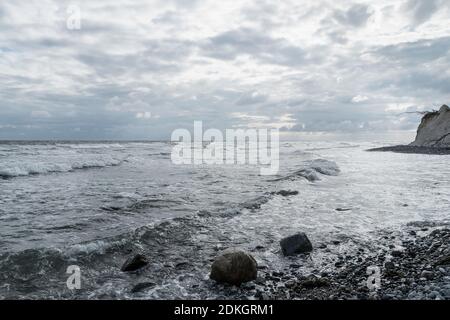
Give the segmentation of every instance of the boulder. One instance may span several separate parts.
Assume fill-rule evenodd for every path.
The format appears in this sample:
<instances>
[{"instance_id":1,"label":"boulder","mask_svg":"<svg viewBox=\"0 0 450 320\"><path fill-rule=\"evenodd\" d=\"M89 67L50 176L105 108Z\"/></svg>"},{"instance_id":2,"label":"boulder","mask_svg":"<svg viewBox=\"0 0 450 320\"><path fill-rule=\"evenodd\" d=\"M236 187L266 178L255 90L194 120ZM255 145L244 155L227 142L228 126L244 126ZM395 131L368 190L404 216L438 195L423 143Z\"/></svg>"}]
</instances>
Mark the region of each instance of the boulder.
<instances>
[{"instance_id":1,"label":"boulder","mask_svg":"<svg viewBox=\"0 0 450 320\"><path fill-rule=\"evenodd\" d=\"M147 265L148 263L146 257L140 254L136 254L136 255L126 260L121 269L124 272L135 271Z\"/></svg>"},{"instance_id":2,"label":"boulder","mask_svg":"<svg viewBox=\"0 0 450 320\"><path fill-rule=\"evenodd\" d=\"M450 147L450 109L447 105L443 105L439 111L427 112L423 117L420 125L418 129L417 134L415 141L410 146L427 147L433 147L446 148Z\"/></svg>"},{"instance_id":3,"label":"boulder","mask_svg":"<svg viewBox=\"0 0 450 320\"><path fill-rule=\"evenodd\" d=\"M225 250L220 256L218 256L212 264L210 278L221 283L226 283L234 285L237 285L257 279L257 263L251 255L238 249Z\"/></svg>"},{"instance_id":4,"label":"boulder","mask_svg":"<svg viewBox=\"0 0 450 320\"><path fill-rule=\"evenodd\" d=\"M312 245L305 233L301 232L294 235L285 238L280 241L280 246L281 244L282 251L285 256L289 256L302 253L307 253L312 251L313 249Z\"/></svg>"}]
</instances>

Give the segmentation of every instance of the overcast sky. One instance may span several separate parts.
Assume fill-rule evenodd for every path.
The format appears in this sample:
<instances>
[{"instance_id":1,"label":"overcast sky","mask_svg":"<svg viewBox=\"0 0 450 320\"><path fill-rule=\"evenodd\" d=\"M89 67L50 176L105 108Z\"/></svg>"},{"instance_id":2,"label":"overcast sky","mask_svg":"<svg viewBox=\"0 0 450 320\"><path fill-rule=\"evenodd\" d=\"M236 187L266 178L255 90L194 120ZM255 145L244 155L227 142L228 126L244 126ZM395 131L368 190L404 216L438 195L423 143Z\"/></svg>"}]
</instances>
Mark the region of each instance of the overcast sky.
<instances>
[{"instance_id":1,"label":"overcast sky","mask_svg":"<svg viewBox=\"0 0 450 320\"><path fill-rule=\"evenodd\" d=\"M54 1L50 0L1 0L0 5L0 139L168 139L173 129L192 126L193 120L203 120L206 127L224 128L241 127L276 127L286 131L327 132L378 132L415 129L420 119L416 114L401 114L406 111L430 109L450 102L450 0L395 0L359 1L297 0L288 1L172 0L155 1L143 0ZM71 28L75 11L67 10L71 4L78 5L81 12L81 30Z\"/></svg>"}]
</instances>

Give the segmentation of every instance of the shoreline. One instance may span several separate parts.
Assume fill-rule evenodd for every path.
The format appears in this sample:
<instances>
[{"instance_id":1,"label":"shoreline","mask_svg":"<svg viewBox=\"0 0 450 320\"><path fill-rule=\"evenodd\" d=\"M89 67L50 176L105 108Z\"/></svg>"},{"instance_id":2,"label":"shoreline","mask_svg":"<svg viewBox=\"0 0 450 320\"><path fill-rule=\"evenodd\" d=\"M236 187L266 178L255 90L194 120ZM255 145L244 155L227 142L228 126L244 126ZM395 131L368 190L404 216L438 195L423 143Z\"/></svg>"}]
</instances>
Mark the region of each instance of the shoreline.
<instances>
[{"instance_id":1,"label":"shoreline","mask_svg":"<svg viewBox=\"0 0 450 320\"><path fill-rule=\"evenodd\" d=\"M369 149L365 151L372 152L392 152L397 153L418 154L441 155L450 155L450 148L430 147L425 147L406 145L398 145L396 146L389 146L377 148Z\"/></svg>"},{"instance_id":2,"label":"shoreline","mask_svg":"<svg viewBox=\"0 0 450 320\"><path fill-rule=\"evenodd\" d=\"M330 273L313 274L306 275L300 274L295 266L281 272L262 272L256 281L259 285L255 297L262 300L282 300L287 299L316 300L450 300L450 227L448 223L414 222L407 224L402 232L392 231L385 231L378 240L386 249L367 255L367 249L360 247L355 256L343 255L338 256L334 267ZM375 279L377 271L379 275L377 284ZM372 287L369 283L369 279L374 279ZM244 288L253 286L250 284L243 284ZM401 248L393 245L401 242Z\"/></svg>"}]
</instances>

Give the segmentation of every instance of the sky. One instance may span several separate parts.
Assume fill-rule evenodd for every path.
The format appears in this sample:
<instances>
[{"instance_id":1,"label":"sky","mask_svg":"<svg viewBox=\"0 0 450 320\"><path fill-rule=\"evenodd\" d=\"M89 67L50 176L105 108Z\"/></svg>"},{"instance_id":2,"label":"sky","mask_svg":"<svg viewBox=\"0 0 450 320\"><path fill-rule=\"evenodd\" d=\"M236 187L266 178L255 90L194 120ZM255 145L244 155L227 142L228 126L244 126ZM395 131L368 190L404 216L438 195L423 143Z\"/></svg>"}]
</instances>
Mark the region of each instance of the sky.
<instances>
[{"instance_id":1,"label":"sky","mask_svg":"<svg viewBox=\"0 0 450 320\"><path fill-rule=\"evenodd\" d=\"M329 133L387 132L397 130L415 130L421 117L409 112L432 109L450 103L450 0L381 0L373 1L285 0L281 1L265 0L238 1L226 0L100 0L96 1L34 0L1 0L0 5L0 139L170 139L172 130L192 127L194 121L203 121L205 128L277 128L284 132Z\"/></svg>"}]
</instances>

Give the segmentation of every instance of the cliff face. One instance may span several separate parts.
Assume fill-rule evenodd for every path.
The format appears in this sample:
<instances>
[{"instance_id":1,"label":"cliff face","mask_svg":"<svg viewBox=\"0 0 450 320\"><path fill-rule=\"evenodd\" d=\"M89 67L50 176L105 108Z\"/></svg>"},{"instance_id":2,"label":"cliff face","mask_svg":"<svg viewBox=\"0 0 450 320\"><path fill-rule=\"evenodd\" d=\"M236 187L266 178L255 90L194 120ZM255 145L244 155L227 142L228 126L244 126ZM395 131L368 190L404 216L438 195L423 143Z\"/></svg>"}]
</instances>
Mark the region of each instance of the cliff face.
<instances>
[{"instance_id":1,"label":"cliff face","mask_svg":"<svg viewBox=\"0 0 450 320\"><path fill-rule=\"evenodd\" d=\"M416 139L411 145L413 146L436 147L443 147L447 148L450 147L450 109L447 105L443 105L438 112L432 112L425 115L422 119L422 121L418 129Z\"/></svg>"}]
</instances>

